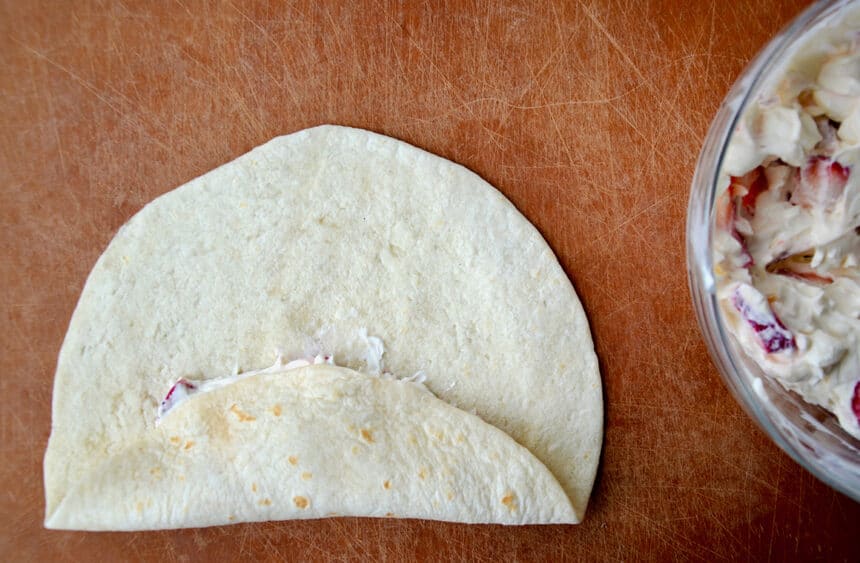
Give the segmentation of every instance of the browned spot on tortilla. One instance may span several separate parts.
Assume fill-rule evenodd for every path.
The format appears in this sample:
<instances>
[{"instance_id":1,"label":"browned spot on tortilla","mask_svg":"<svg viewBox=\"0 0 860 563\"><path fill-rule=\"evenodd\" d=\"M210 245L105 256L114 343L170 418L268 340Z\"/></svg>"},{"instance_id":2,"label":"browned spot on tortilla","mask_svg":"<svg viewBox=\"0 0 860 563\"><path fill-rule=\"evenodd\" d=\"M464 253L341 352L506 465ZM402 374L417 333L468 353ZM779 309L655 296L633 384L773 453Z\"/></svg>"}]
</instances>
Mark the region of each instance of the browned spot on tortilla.
<instances>
[{"instance_id":1,"label":"browned spot on tortilla","mask_svg":"<svg viewBox=\"0 0 860 563\"><path fill-rule=\"evenodd\" d=\"M309 503L308 499L302 496L297 496L293 498L293 501L296 506L297 507L301 509L305 509L308 507Z\"/></svg>"},{"instance_id":2,"label":"browned spot on tortilla","mask_svg":"<svg viewBox=\"0 0 860 563\"><path fill-rule=\"evenodd\" d=\"M358 446L356 445L355 444L352 448L352 452L355 456L356 455L358 454L360 450Z\"/></svg>"},{"instance_id":3,"label":"browned spot on tortilla","mask_svg":"<svg viewBox=\"0 0 860 563\"><path fill-rule=\"evenodd\" d=\"M384 489L389 489L391 488L391 484L389 480L385 480L383 484Z\"/></svg>"},{"instance_id":4,"label":"browned spot on tortilla","mask_svg":"<svg viewBox=\"0 0 860 563\"><path fill-rule=\"evenodd\" d=\"M137 502L136 505L136 511L139 513L143 512L144 506L145 505L141 502Z\"/></svg>"},{"instance_id":5,"label":"browned spot on tortilla","mask_svg":"<svg viewBox=\"0 0 860 563\"><path fill-rule=\"evenodd\" d=\"M230 520L231 522L236 520L236 516L234 515L230 515L228 518L229 522Z\"/></svg>"},{"instance_id":6,"label":"browned spot on tortilla","mask_svg":"<svg viewBox=\"0 0 860 563\"><path fill-rule=\"evenodd\" d=\"M281 416L282 412L282 408L281 405L277 404L273 406L271 410L273 415L277 417Z\"/></svg>"},{"instance_id":7,"label":"browned spot on tortilla","mask_svg":"<svg viewBox=\"0 0 860 563\"><path fill-rule=\"evenodd\" d=\"M195 442L193 441L187 441L185 444L184 449L187 450L194 446Z\"/></svg>"},{"instance_id":8,"label":"browned spot on tortilla","mask_svg":"<svg viewBox=\"0 0 860 563\"><path fill-rule=\"evenodd\" d=\"M501 503L507 507L512 512L516 510L516 505L515 496L513 492L508 492L501 498Z\"/></svg>"},{"instance_id":9,"label":"browned spot on tortilla","mask_svg":"<svg viewBox=\"0 0 860 563\"><path fill-rule=\"evenodd\" d=\"M161 468L159 467L154 467L150 469L150 474L156 477L160 477L161 475Z\"/></svg>"},{"instance_id":10,"label":"browned spot on tortilla","mask_svg":"<svg viewBox=\"0 0 860 563\"><path fill-rule=\"evenodd\" d=\"M257 492L258 488L256 483L252 483L251 488L253 492Z\"/></svg>"},{"instance_id":11,"label":"browned spot on tortilla","mask_svg":"<svg viewBox=\"0 0 860 563\"><path fill-rule=\"evenodd\" d=\"M312 473L308 472L304 472L301 474L301 478L304 480L308 480L312 479L313 476Z\"/></svg>"},{"instance_id":12,"label":"browned spot on tortilla","mask_svg":"<svg viewBox=\"0 0 860 563\"><path fill-rule=\"evenodd\" d=\"M409 443L415 445L417 444L417 440L415 436L411 434L408 437L408 439Z\"/></svg>"},{"instance_id":13,"label":"browned spot on tortilla","mask_svg":"<svg viewBox=\"0 0 860 563\"><path fill-rule=\"evenodd\" d=\"M367 429L362 428L360 431L362 438L369 443L373 443L374 441L371 431Z\"/></svg>"},{"instance_id":14,"label":"browned spot on tortilla","mask_svg":"<svg viewBox=\"0 0 860 563\"><path fill-rule=\"evenodd\" d=\"M295 456L289 456L288 459L289 463L294 466L297 465L298 461L297 457Z\"/></svg>"},{"instance_id":15,"label":"browned spot on tortilla","mask_svg":"<svg viewBox=\"0 0 860 563\"><path fill-rule=\"evenodd\" d=\"M389 518L391 518L395 517L394 513L390 512L387 512L385 516Z\"/></svg>"},{"instance_id":16,"label":"browned spot on tortilla","mask_svg":"<svg viewBox=\"0 0 860 563\"><path fill-rule=\"evenodd\" d=\"M437 430L432 432L433 437L437 440L442 441L444 437L444 433L441 431Z\"/></svg>"},{"instance_id":17,"label":"browned spot on tortilla","mask_svg":"<svg viewBox=\"0 0 860 563\"><path fill-rule=\"evenodd\" d=\"M240 422L246 422L255 421L257 418L240 410L236 404L232 404L229 410L237 417Z\"/></svg>"},{"instance_id":18,"label":"browned spot on tortilla","mask_svg":"<svg viewBox=\"0 0 860 563\"><path fill-rule=\"evenodd\" d=\"M178 478L178 480L183 481L185 480L185 475L179 475Z\"/></svg>"},{"instance_id":19,"label":"browned spot on tortilla","mask_svg":"<svg viewBox=\"0 0 860 563\"><path fill-rule=\"evenodd\" d=\"M180 437L176 436L171 436L170 438L170 442L174 444L179 444L181 441Z\"/></svg>"},{"instance_id":20,"label":"browned spot on tortilla","mask_svg":"<svg viewBox=\"0 0 860 563\"><path fill-rule=\"evenodd\" d=\"M454 491L449 491L447 494L447 498L449 501L454 499L455 495Z\"/></svg>"},{"instance_id":21,"label":"browned spot on tortilla","mask_svg":"<svg viewBox=\"0 0 860 563\"><path fill-rule=\"evenodd\" d=\"M460 443L464 442L465 440L465 435L461 433L459 433L456 438L457 442Z\"/></svg>"},{"instance_id":22,"label":"browned spot on tortilla","mask_svg":"<svg viewBox=\"0 0 860 563\"><path fill-rule=\"evenodd\" d=\"M422 467L419 471L418 474L419 478L423 480L426 478L427 472L426 468Z\"/></svg>"},{"instance_id":23,"label":"browned spot on tortilla","mask_svg":"<svg viewBox=\"0 0 860 563\"><path fill-rule=\"evenodd\" d=\"M259 505L264 506L269 506L273 503L272 502L269 498L264 498L258 502Z\"/></svg>"}]
</instances>

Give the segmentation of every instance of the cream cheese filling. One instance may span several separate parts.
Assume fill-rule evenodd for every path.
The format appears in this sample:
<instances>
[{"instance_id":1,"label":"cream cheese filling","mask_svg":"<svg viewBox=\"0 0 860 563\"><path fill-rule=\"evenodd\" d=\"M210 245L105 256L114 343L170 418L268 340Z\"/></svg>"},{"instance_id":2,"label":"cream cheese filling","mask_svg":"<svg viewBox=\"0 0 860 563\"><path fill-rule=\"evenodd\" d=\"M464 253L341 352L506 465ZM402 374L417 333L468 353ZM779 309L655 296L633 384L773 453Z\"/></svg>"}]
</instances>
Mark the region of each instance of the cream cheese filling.
<instances>
[{"instance_id":1,"label":"cream cheese filling","mask_svg":"<svg viewBox=\"0 0 860 563\"><path fill-rule=\"evenodd\" d=\"M296 369L318 364L337 365L332 354L315 354L286 361L284 355L276 349L276 360L272 365L265 368L208 379L190 379L181 377L172 385L159 405L156 417L156 425L171 412L188 402L192 397L226 387L248 378L265 374L283 374ZM367 349L363 356L369 375L386 379L397 379L415 384L424 390L430 392L424 384L426 378L423 372L419 371L408 377L398 378L384 369L382 358L385 352L384 344L380 338L367 335L364 330L359 334L367 343Z\"/></svg>"},{"instance_id":2,"label":"cream cheese filling","mask_svg":"<svg viewBox=\"0 0 860 563\"><path fill-rule=\"evenodd\" d=\"M809 402L831 410L848 433L860 438L860 225L860 25L860 8L850 16L850 22L809 42L795 55L776 84L758 98L740 120L729 145L721 174L721 187L717 203L714 237L714 261L718 295L727 324L746 353L768 374Z\"/></svg>"}]
</instances>

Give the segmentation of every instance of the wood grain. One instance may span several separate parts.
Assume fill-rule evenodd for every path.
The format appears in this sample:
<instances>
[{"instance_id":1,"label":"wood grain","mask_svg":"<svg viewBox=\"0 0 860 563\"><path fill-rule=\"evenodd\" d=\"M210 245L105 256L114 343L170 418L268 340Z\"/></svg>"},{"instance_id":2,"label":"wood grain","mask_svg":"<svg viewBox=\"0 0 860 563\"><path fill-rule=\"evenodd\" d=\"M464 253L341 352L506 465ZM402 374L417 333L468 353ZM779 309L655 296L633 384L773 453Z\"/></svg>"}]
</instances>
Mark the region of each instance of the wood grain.
<instances>
[{"instance_id":1,"label":"wood grain","mask_svg":"<svg viewBox=\"0 0 860 563\"><path fill-rule=\"evenodd\" d=\"M278 559L663 560L856 560L860 506L823 485L778 450L741 410L722 383L702 343L688 295L683 252L685 208L695 160L708 125L728 87L754 53L804 6L800 1L682 2L663 1L499 2L216 2L3 2L0 6L0 220L2 224L0 364L0 560L137 560ZM402 139L468 166L502 190L545 235L577 288L590 318L603 373L607 409L604 454L589 514L579 527L460 526L434 522L340 519L136 534L45 532L41 461L50 427L51 388L55 358L86 275L118 227L151 199L279 134L326 122L363 127Z\"/></svg>"}]
</instances>

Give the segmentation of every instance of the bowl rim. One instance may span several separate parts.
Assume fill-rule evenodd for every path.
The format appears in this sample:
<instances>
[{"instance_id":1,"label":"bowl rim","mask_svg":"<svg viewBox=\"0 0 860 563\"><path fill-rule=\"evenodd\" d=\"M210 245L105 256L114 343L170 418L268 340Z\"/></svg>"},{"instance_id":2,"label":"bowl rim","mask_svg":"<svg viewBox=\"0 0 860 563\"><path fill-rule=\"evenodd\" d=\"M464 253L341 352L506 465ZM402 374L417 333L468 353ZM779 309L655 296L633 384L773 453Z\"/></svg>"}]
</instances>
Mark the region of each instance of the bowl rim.
<instances>
[{"instance_id":1,"label":"bowl rim","mask_svg":"<svg viewBox=\"0 0 860 563\"><path fill-rule=\"evenodd\" d=\"M751 398L758 396L752 383L731 374L744 373L731 352L731 338L724 324L715 292L715 282L713 274L713 258L711 253L713 214L718 182L729 139L750 102L793 46L810 29L856 0L820 0L803 11L777 33L756 55L740 74L723 100L707 133L697 160L691 185L687 211L686 240L686 262L688 283L698 324L709 352L723 381L746 412L784 452L817 478L836 490L860 502L860 471L856 484L846 483L838 479L826 468L803 454L771 419L760 402Z\"/></svg>"}]
</instances>

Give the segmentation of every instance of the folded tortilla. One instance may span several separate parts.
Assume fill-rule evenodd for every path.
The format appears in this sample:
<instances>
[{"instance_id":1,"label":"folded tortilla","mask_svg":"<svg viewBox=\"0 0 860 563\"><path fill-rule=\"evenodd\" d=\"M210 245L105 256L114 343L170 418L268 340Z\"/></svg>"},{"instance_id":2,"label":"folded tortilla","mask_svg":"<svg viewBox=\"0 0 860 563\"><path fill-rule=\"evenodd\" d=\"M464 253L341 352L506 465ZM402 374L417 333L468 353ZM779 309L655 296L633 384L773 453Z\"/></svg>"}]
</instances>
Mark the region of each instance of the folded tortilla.
<instances>
[{"instance_id":1,"label":"folded tortilla","mask_svg":"<svg viewBox=\"0 0 860 563\"><path fill-rule=\"evenodd\" d=\"M558 482L542 464L507 435L477 418L440 400L413 383L379 378L338 367L318 365L283 374L263 374L196 397L165 419L156 430L127 445L123 451L91 469L87 478L70 490L51 518L51 526L98 530L136 530L217 525L231 522L350 516L433 518L461 522L567 522L575 516Z\"/></svg>"},{"instance_id":2,"label":"folded tortilla","mask_svg":"<svg viewBox=\"0 0 860 563\"><path fill-rule=\"evenodd\" d=\"M572 286L540 234L498 191L465 168L396 140L360 130L325 125L278 138L150 203L121 229L90 273L60 352L54 388L52 430L45 458L46 527L70 529L149 529L342 514L407 516L469 522L531 523L578 522L584 513L599 459L603 417L600 378L587 321ZM336 363L356 372L317 366L295 373L257 376L189 400L156 425L158 404L178 377L208 379L270 365L274 348L291 358L307 355L309 346L334 353ZM361 451L362 412L376 442L373 456L350 461L352 439ZM382 370L401 376L422 372L429 393L408 391L410 384L377 377ZM293 446L314 466L297 472L281 462ZM276 419L265 413L277 395L295 406ZM256 420L240 426L223 407L234 405ZM437 426L444 432L438 444L427 438ZM468 441L457 445L459 427ZM413 452L410 435L423 447ZM390 414L399 424L382 424ZM426 465L425 480L414 477ZM395 480L404 488L392 496Z\"/></svg>"}]
</instances>

